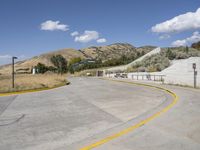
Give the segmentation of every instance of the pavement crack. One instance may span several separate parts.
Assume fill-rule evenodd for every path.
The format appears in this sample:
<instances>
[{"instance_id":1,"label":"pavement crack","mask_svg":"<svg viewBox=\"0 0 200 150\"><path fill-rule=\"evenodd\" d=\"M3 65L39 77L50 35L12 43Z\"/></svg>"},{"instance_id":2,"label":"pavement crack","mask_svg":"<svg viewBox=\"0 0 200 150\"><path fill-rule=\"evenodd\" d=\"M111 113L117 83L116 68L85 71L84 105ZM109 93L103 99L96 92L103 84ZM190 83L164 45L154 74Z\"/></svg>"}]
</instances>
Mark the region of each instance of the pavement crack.
<instances>
[{"instance_id":1,"label":"pavement crack","mask_svg":"<svg viewBox=\"0 0 200 150\"><path fill-rule=\"evenodd\" d=\"M0 103L2 106L0 108L0 118L1 116L5 111L14 101L18 96L19 95L13 95L15 96L10 96L6 97L8 96L4 97L1 97L0 102ZM2 98L3 100L1 100ZM3 101L3 103L1 102Z\"/></svg>"},{"instance_id":2,"label":"pavement crack","mask_svg":"<svg viewBox=\"0 0 200 150\"><path fill-rule=\"evenodd\" d=\"M0 127L1 126L6 126L11 125L18 122L25 117L25 114L22 114L20 117L13 120L11 117L11 119L5 118L7 119L0 119ZM1 124L2 121L4 123Z\"/></svg>"}]
</instances>

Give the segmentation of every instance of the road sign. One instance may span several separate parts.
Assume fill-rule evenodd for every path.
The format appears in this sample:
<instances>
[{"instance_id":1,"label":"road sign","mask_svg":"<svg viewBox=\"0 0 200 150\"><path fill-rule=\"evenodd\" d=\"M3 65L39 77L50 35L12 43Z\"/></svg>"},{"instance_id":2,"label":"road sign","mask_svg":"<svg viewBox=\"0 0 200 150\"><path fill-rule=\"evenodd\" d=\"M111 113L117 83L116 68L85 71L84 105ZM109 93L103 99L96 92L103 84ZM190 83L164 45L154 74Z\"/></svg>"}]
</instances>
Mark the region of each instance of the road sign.
<instances>
[{"instance_id":1,"label":"road sign","mask_svg":"<svg viewBox=\"0 0 200 150\"><path fill-rule=\"evenodd\" d=\"M195 71L196 67L196 63L193 63L193 68Z\"/></svg>"},{"instance_id":2,"label":"road sign","mask_svg":"<svg viewBox=\"0 0 200 150\"><path fill-rule=\"evenodd\" d=\"M197 74L196 67L196 63L193 63L192 68L193 66L194 74L194 88L196 88L196 86L197 78L196 80Z\"/></svg>"}]
</instances>

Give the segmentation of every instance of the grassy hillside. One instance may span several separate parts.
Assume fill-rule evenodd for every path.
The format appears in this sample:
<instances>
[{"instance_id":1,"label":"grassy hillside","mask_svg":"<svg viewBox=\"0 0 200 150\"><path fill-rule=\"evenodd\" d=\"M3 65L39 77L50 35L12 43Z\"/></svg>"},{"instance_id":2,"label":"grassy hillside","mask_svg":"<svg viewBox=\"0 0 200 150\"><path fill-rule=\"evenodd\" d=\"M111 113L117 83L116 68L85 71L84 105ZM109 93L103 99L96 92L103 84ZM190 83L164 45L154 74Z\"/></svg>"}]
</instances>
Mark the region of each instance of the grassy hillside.
<instances>
[{"instance_id":1,"label":"grassy hillside","mask_svg":"<svg viewBox=\"0 0 200 150\"><path fill-rule=\"evenodd\" d=\"M136 48L133 46L129 44L125 43L116 43L114 44L113 44L105 46L101 46L97 47L95 46L82 49L80 51L86 56L90 58L104 61L115 58L119 58L123 55L130 55L135 53L136 52Z\"/></svg>"},{"instance_id":2,"label":"grassy hillside","mask_svg":"<svg viewBox=\"0 0 200 150\"><path fill-rule=\"evenodd\" d=\"M55 51L40 55L27 60L22 61L15 63L15 70L25 70L30 73L32 67L36 66L39 62L47 66L53 66L50 60L52 56L61 54L69 63L72 59L78 58L84 61L84 59L94 59L96 63L83 65L84 63L80 65L77 69L78 71L82 70L95 68L104 67L114 66L127 64L142 56L147 53L156 48L157 47L151 46L135 47L130 44L126 43L115 43L110 45L104 46L94 46L78 50L69 48ZM140 70L145 71L159 71L164 69L170 65L170 61L174 59L185 59L191 57L200 56L200 51L198 48L199 43L195 43L191 46L196 47L198 49L193 48L183 47L170 47L162 48L160 53L147 58L141 62L135 65L128 69L128 71ZM11 74L11 65L0 66L0 74Z\"/></svg>"},{"instance_id":3,"label":"grassy hillside","mask_svg":"<svg viewBox=\"0 0 200 150\"><path fill-rule=\"evenodd\" d=\"M197 42L192 44L191 47L196 49L200 50L200 41Z\"/></svg>"},{"instance_id":4,"label":"grassy hillside","mask_svg":"<svg viewBox=\"0 0 200 150\"><path fill-rule=\"evenodd\" d=\"M27 60L18 62L15 65L15 69L18 70L22 69L28 71L26 72L30 72L31 68L35 66L39 63L45 64L47 66L51 66L53 65L50 60L52 56L60 54L61 55L69 62L70 62L70 60L74 58L78 58L78 57L82 59L92 58L99 61L99 60L104 63L105 62L109 67L109 63L111 65L119 65L119 64L121 60L125 56L128 60L127 62L123 62L123 63L127 63L144 54L145 54L155 48L155 47L150 46L146 46L137 48L127 43L117 43L105 46L94 47L96 46L85 48L80 50L72 49L64 49L55 51L40 55L41 56L36 56ZM5 65L0 67L0 74L6 74L11 73L11 65ZM112 61L118 63L111 63Z\"/></svg>"},{"instance_id":5,"label":"grassy hillside","mask_svg":"<svg viewBox=\"0 0 200 150\"><path fill-rule=\"evenodd\" d=\"M126 56L137 57L137 55L143 55L149 52L155 48L154 46L145 46L136 48L130 44L126 43L115 43L110 45L104 46L94 47L96 46L85 48L80 50L85 56L93 59L102 60L102 62L103 62L114 59L118 59L124 55Z\"/></svg>"},{"instance_id":6,"label":"grassy hillside","mask_svg":"<svg viewBox=\"0 0 200 150\"><path fill-rule=\"evenodd\" d=\"M143 61L139 62L130 68L127 69L127 72L133 72L137 71L144 72L144 71L148 72L152 72L161 71L168 67L169 66L171 61L173 60L184 59L191 57L200 57L200 50L192 48L184 47L171 47L167 48L162 48L160 53L158 54L153 55L145 58Z\"/></svg>"},{"instance_id":7,"label":"grassy hillside","mask_svg":"<svg viewBox=\"0 0 200 150\"><path fill-rule=\"evenodd\" d=\"M47 66L51 66L53 65L50 60L52 56L60 54L67 60L69 61L73 58L79 57L83 59L86 58L82 53L74 49L63 49L61 50L55 51L40 55L41 56L36 56L30 59L23 61L17 62L15 65L16 70L21 69L28 69L30 71L31 68L35 66L39 63L45 64ZM0 69L0 73L2 74L6 74L10 73L12 68L11 69L11 65L4 65L6 66L1 66Z\"/></svg>"},{"instance_id":8,"label":"grassy hillside","mask_svg":"<svg viewBox=\"0 0 200 150\"><path fill-rule=\"evenodd\" d=\"M48 74L39 74L35 75L27 74L26 75L20 74L21 75L16 75L15 80L15 87L13 90L11 83L11 76L5 75L0 76L0 93L11 92L16 91L20 91L38 89L51 88L59 86L61 86L65 85L69 83L66 79L66 75Z\"/></svg>"}]
</instances>

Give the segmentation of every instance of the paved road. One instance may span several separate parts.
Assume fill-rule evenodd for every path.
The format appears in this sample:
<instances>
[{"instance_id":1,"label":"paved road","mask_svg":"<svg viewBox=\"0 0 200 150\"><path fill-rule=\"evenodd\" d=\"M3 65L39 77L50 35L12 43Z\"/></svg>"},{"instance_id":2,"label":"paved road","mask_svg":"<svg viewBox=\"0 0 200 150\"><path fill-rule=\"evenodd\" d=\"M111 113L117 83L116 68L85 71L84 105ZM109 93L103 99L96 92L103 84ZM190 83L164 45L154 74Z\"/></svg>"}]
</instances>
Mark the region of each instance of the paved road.
<instances>
[{"instance_id":1,"label":"paved road","mask_svg":"<svg viewBox=\"0 0 200 150\"><path fill-rule=\"evenodd\" d=\"M51 90L34 93L29 93L16 96L0 97L0 150L71 150L79 149L96 141L130 126L167 106L173 100L172 96L162 91L135 85L104 80L93 78L70 78L71 85ZM144 149L153 150L157 149L161 150L176 149L180 150L184 149L193 150L200 150L200 91L194 91L172 86L166 86L177 93L180 98L179 102L171 109L149 123L127 134L98 147L94 149L111 150L137 150Z\"/></svg>"}]
</instances>

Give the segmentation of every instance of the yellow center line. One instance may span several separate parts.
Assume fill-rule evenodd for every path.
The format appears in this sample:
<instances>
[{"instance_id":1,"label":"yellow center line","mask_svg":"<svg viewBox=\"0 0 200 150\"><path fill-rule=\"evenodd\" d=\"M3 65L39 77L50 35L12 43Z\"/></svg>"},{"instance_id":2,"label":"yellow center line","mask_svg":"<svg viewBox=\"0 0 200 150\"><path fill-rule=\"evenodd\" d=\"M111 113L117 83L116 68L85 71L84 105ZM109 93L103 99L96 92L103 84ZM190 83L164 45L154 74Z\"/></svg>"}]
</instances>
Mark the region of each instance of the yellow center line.
<instances>
[{"instance_id":1,"label":"yellow center line","mask_svg":"<svg viewBox=\"0 0 200 150\"><path fill-rule=\"evenodd\" d=\"M126 134L132 131L133 131L143 125L146 124L160 115L165 112L166 112L176 104L179 98L178 97L174 92L164 88L152 85L150 85L142 83L136 83L127 81L115 80L108 79L102 78L105 80L110 80L110 81L126 83L142 86L143 86L156 89L159 90L161 90L169 94L173 97L173 101L167 106L161 110L162 111L157 112L151 116L141 121L134 125L120 131L119 132L109 136L105 137L105 138L98 141L82 148L79 150L90 150L94 148L98 147L110 141Z\"/></svg>"},{"instance_id":2,"label":"yellow center line","mask_svg":"<svg viewBox=\"0 0 200 150\"><path fill-rule=\"evenodd\" d=\"M33 89L20 91L11 92L5 93L0 93L0 97L3 96L19 95L21 94L30 93L36 92L49 90L64 86L66 85L57 85L59 86L50 87L46 87L37 89Z\"/></svg>"}]
</instances>

